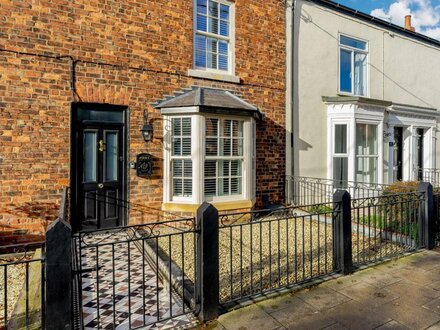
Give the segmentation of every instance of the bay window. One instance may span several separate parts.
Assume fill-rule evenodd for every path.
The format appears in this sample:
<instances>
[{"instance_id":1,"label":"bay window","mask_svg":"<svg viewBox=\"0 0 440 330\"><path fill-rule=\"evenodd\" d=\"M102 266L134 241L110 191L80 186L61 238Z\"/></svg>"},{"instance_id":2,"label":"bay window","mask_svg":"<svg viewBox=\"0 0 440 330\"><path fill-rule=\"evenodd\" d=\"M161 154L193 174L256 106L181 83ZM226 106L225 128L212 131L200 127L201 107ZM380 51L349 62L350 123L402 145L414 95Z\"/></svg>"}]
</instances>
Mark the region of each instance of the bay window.
<instances>
[{"instance_id":1,"label":"bay window","mask_svg":"<svg viewBox=\"0 0 440 330\"><path fill-rule=\"evenodd\" d=\"M199 204L204 201L217 202L233 202L241 200L253 200L255 193L255 163L255 134L254 136L255 122L252 117L231 117L206 114L189 114L191 115L170 116L165 119L165 201L182 203Z\"/></svg>"}]
</instances>

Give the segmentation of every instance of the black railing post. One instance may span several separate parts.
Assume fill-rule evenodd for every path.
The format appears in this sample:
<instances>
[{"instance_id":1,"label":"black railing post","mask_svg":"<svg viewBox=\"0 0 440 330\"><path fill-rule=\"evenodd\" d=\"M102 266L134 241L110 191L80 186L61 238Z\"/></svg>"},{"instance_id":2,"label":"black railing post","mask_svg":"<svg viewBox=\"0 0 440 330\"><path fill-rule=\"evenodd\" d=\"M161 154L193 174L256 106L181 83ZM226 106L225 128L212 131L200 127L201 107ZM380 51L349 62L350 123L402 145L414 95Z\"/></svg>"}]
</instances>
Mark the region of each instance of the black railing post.
<instances>
[{"instance_id":1,"label":"black railing post","mask_svg":"<svg viewBox=\"0 0 440 330\"><path fill-rule=\"evenodd\" d=\"M428 249L433 249L435 246L435 214L434 209L433 188L431 184L427 182L420 182L418 187L418 191L422 199L422 203L420 207L419 229L420 245Z\"/></svg>"},{"instance_id":2,"label":"black railing post","mask_svg":"<svg viewBox=\"0 0 440 330\"><path fill-rule=\"evenodd\" d=\"M344 190L337 190L333 195L333 221L332 225L333 235L333 270L342 272L344 275L352 273L352 239L351 216L351 198L349 193Z\"/></svg>"},{"instance_id":3,"label":"black railing post","mask_svg":"<svg viewBox=\"0 0 440 330\"><path fill-rule=\"evenodd\" d=\"M46 258L45 262L46 272L46 297L45 330L53 330L72 329L71 316L72 301L71 297L72 287L72 267L71 263L72 249L71 241L72 237L72 231L70 225L63 221L58 219L49 226L46 233Z\"/></svg>"},{"instance_id":4,"label":"black railing post","mask_svg":"<svg viewBox=\"0 0 440 330\"><path fill-rule=\"evenodd\" d=\"M196 296L198 307L198 316L201 322L205 322L216 319L218 315L219 293L219 223L218 210L213 206L205 202L201 205L197 211L197 226L199 231L197 241L197 247L196 256L197 260L196 281Z\"/></svg>"}]
</instances>

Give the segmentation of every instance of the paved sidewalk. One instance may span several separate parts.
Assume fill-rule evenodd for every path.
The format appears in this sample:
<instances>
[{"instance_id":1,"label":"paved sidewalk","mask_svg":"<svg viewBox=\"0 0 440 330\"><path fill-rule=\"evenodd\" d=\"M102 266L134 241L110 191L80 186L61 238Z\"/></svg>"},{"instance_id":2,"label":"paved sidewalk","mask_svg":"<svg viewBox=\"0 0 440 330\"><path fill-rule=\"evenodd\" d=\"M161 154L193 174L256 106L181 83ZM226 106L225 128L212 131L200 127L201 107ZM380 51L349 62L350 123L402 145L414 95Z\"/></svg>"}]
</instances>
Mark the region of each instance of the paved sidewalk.
<instances>
[{"instance_id":1,"label":"paved sidewalk","mask_svg":"<svg viewBox=\"0 0 440 330\"><path fill-rule=\"evenodd\" d=\"M413 255L388 262L357 272L350 276L340 277L313 287L260 302L250 306L222 315L217 322L207 327L213 329L239 330L270 329L402 329L440 329L440 251L423 251Z\"/></svg>"}]
</instances>

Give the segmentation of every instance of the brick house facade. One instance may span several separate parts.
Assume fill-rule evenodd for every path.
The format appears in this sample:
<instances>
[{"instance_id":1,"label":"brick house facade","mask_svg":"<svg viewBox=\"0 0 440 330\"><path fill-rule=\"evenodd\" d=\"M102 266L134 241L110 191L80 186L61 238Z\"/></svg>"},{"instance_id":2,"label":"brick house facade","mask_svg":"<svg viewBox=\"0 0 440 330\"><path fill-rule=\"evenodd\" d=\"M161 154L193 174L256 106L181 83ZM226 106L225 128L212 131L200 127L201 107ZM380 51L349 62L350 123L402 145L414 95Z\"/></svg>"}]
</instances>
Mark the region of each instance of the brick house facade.
<instances>
[{"instance_id":1,"label":"brick house facade","mask_svg":"<svg viewBox=\"0 0 440 330\"><path fill-rule=\"evenodd\" d=\"M24 230L28 235L41 234L49 221L55 219L63 187L72 186L72 131L72 106L85 103L127 106L127 197L128 201L150 208L159 209L163 208L164 124L160 110L151 107L153 103L182 89L198 86L227 90L257 107L264 115L264 120L257 122L256 147L256 197L252 202L261 207L261 196L268 195L271 202L284 202L285 152L285 4L279 0L238 0L226 2L234 7L230 28L234 32L233 56L236 81L228 82L220 76L197 77L190 72L193 67L194 12L197 1L189 0L173 2L162 0L139 1L93 0L83 1L61 0L43 0L31 1L14 0L0 2L0 115L0 226L2 231ZM153 174L146 178L137 177L135 170L128 168L140 152L153 155ZM154 130L154 139L148 143L143 140L139 130L142 126L144 109ZM130 223L143 220L133 214Z\"/></svg>"}]
</instances>

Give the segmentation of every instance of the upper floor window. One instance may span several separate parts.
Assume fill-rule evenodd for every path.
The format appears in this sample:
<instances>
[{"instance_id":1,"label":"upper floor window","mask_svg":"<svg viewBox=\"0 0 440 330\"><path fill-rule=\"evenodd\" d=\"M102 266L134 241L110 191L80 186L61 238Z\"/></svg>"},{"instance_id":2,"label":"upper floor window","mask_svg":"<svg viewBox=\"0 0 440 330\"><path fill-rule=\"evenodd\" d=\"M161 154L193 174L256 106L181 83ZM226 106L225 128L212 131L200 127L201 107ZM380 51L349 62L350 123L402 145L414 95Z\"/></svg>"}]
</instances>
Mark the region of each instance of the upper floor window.
<instances>
[{"instance_id":1,"label":"upper floor window","mask_svg":"<svg viewBox=\"0 0 440 330\"><path fill-rule=\"evenodd\" d=\"M342 35L340 35L339 40L339 92L362 96L367 96L368 75L367 70L368 46L367 42Z\"/></svg>"},{"instance_id":2,"label":"upper floor window","mask_svg":"<svg viewBox=\"0 0 440 330\"><path fill-rule=\"evenodd\" d=\"M194 0L196 4L196 15L194 45L194 63L196 69L231 72L232 55L231 34L231 27L232 5L229 1L221 0Z\"/></svg>"}]
</instances>

